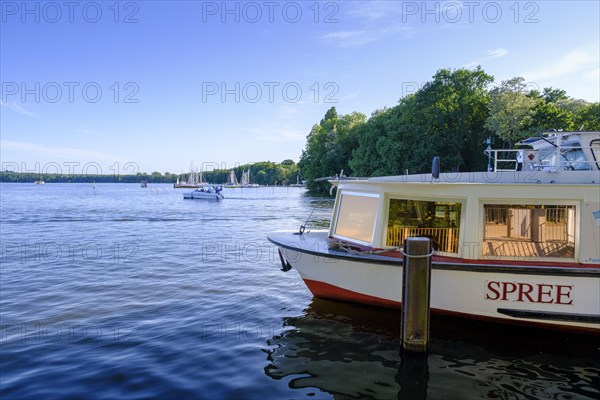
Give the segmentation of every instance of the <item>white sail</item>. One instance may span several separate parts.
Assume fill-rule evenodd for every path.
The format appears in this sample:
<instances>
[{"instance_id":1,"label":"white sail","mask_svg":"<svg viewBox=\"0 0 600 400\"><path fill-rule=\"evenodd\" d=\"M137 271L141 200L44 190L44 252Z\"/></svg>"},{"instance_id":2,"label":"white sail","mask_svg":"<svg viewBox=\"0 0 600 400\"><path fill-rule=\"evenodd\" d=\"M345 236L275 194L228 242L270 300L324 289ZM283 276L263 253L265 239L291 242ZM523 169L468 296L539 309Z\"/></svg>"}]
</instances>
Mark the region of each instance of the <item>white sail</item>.
<instances>
[{"instance_id":1,"label":"white sail","mask_svg":"<svg viewBox=\"0 0 600 400\"><path fill-rule=\"evenodd\" d=\"M239 184L236 176L234 170L230 170L229 176L228 178L227 185L235 185L237 186Z\"/></svg>"},{"instance_id":2,"label":"white sail","mask_svg":"<svg viewBox=\"0 0 600 400\"><path fill-rule=\"evenodd\" d=\"M249 184L249 176L250 172L248 169L247 171L243 171L242 174L241 178L240 185L244 186Z\"/></svg>"}]
</instances>

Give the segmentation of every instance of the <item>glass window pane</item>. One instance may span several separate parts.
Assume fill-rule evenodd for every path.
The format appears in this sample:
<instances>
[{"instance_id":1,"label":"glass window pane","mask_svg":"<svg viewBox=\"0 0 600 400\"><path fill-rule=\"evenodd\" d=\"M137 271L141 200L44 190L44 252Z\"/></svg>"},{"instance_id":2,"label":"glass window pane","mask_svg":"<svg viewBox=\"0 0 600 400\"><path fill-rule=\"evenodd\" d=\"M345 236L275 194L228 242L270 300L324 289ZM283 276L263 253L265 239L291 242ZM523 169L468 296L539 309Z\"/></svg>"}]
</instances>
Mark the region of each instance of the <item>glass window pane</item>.
<instances>
[{"instance_id":1,"label":"glass window pane","mask_svg":"<svg viewBox=\"0 0 600 400\"><path fill-rule=\"evenodd\" d=\"M389 210L387 246L401 246L406 238L415 236L428 237L432 240L433 247L439 251L454 253L458 253L458 240L460 228L460 222L461 204L452 202L421 201L400 199L391 199Z\"/></svg>"},{"instance_id":2,"label":"glass window pane","mask_svg":"<svg viewBox=\"0 0 600 400\"><path fill-rule=\"evenodd\" d=\"M373 234L378 204L378 197L363 196L344 194L341 195L340 204L336 225L335 234L349 238L356 239L365 242L371 243Z\"/></svg>"},{"instance_id":3,"label":"glass window pane","mask_svg":"<svg viewBox=\"0 0 600 400\"><path fill-rule=\"evenodd\" d=\"M599 169L600 167L600 140L593 140L590 145L594 159L596 161L596 165Z\"/></svg>"},{"instance_id":4,"label":"glass window pane","mask_svg":"<svg viewBox=\"0 0 600 400\"><path fill-rule=\"evenodd\" d=\"M575 244L575 206L543 205L484 205L484 213L485 217L484 230L483 255L488 256L511 257L547 257L574 258Z\"/></svg>"}]
</instances>

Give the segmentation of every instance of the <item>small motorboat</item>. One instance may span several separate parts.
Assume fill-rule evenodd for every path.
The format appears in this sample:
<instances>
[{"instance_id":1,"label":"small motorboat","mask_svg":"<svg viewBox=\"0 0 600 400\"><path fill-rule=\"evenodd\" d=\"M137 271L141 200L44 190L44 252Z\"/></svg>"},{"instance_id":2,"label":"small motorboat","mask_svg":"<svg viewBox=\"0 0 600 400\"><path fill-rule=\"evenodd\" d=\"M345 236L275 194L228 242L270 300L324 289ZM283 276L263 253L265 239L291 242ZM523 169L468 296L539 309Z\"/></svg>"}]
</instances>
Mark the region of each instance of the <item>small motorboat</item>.
<instances>
[{"instance_id":1,"label":"small motorboat","mask_svg":"<svg viewBox=\"0 0 600 400\"><path fill-rule=\"evenodd\" d=\"M221 201L224 197L222 193L222 186L213 186L207 185L199 188L191 192L184 193L183 198L186 199L199 199Z\"/></svg>"}]
</instances>

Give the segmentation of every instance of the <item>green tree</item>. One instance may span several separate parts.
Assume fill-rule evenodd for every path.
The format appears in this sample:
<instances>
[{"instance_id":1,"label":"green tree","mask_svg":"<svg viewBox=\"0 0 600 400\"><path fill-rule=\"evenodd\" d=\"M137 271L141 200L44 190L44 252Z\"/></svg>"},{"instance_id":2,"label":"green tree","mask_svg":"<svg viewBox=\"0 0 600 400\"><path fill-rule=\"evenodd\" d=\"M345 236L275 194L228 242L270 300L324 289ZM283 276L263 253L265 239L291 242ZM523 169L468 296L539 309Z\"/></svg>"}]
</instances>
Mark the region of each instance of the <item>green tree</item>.
<instances>
[{"instance_id":1,"label":"green tree","mask_svg":"<svg viewBox=\"0 0 600 400\"><path fill-rule=\"evenodd\" d=\"M306 147L303 151L298 165L309 189L314 190L326 190L327 184L313 181L318 178L332 176L344 170L346 175L350 174L349 160L356 138L351 133L354 128L364 122L366 118L363 114L355 112L348 115L339 116L336 110L333 106L326 112L324 117L319 124L314 125L307 137Z\"/></svg>"},{"instance_id":2,"label":"green tree","mask_svg":"<svg viewBox=\"0 0 600 400\"><path fill-rule=\"evenodd\" d=\"M545 131L556 130L572 130L574 125L573 120L574 116L572 112L560 107L554 102L547 102L543 99L538 99L531 118L530 124L527 130L530 135L535 135Z\"/></svg>"},{"instance_id":3,"label":"green tree","mask_svg":"<svg viewBox=\"0 0 600 400\"><path fill-rule=\"evenodd\" d=\"M561 100L569 99L568 98L568 97L565 90L552 88L553 87L543 88L543 92L542 96L546 103L555 103Z\"/></svg>"},{"instance_id":4,"label":"green tree","mask_svg":"<svg viewBox=\"0 0 600 400\"><path fill-rule=\"evenodd\" d=\"M576 114L574 118L575 120L575 125L576 129L586 130L591 131L600 131L600 103L593 103L588 105L581 109L581 111Z\"/></svg>"},{"instance_id":5,"label":"green tree","mask_svg":"<svg viewBox=\"0 0 600 400\"><path fill-rule=\"evenodd\" d=\"M535 98L528 96L524 79L521 76L502 82L500 86L490 91L489 116L485 123L485 127L495 134L500 139L511 144L528 136L530 126L533 121L534 109L537 103Z\"/></svg>"},{"instance_id":6,"label":"green tree","mask_svg":"<svg viewBox=\"0 0 600 400\"><path fill-rule=\"evenodd\" d=\"M480 148L485 137L489 134L483 126L487 116L489 99L487 87L494 79L480 68L473 70L460 69L454 71L445 69L438 71L431 81L427 83L417 92L400 100L397 106L375 112L365 125L357 129L358 145L353 154L350 164L356 174L369 176L376 175L402 174L407 170L411 173L430 171L432 157L440 156L443 169L447 171L479 169L485 162L484 158L475 156L476 149Z\"/></svg>"}]
</instances>

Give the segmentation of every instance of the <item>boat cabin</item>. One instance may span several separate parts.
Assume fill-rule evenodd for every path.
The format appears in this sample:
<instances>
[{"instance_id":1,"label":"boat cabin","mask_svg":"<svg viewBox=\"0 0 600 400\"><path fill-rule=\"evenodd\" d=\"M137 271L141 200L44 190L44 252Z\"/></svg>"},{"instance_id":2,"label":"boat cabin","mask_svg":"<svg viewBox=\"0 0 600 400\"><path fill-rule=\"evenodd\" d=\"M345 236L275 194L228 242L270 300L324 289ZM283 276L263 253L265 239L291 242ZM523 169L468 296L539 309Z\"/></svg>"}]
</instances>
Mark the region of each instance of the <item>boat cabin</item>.
<instances>
[{"instance_id":1,"label":"boat cabin","mask_svg":"<svg viewBox=\"0 0 600 400\"><path fill-rule=\"evenodd\" d=\"M520 261L539 262L545 265L585 264L600 265L600 132L556 132L518 142L518 148L509 150L485 150L492 166L485 172L440 174L437 179L428 174L382 177L359 180L341 180L333 182L338 188L329 236L334 241L342 241L364 248L392 250L402 246L408 236L425 236L431 239L437 255L466 260L492 261L496 263Z\"/></svg>"}]
</instances>

